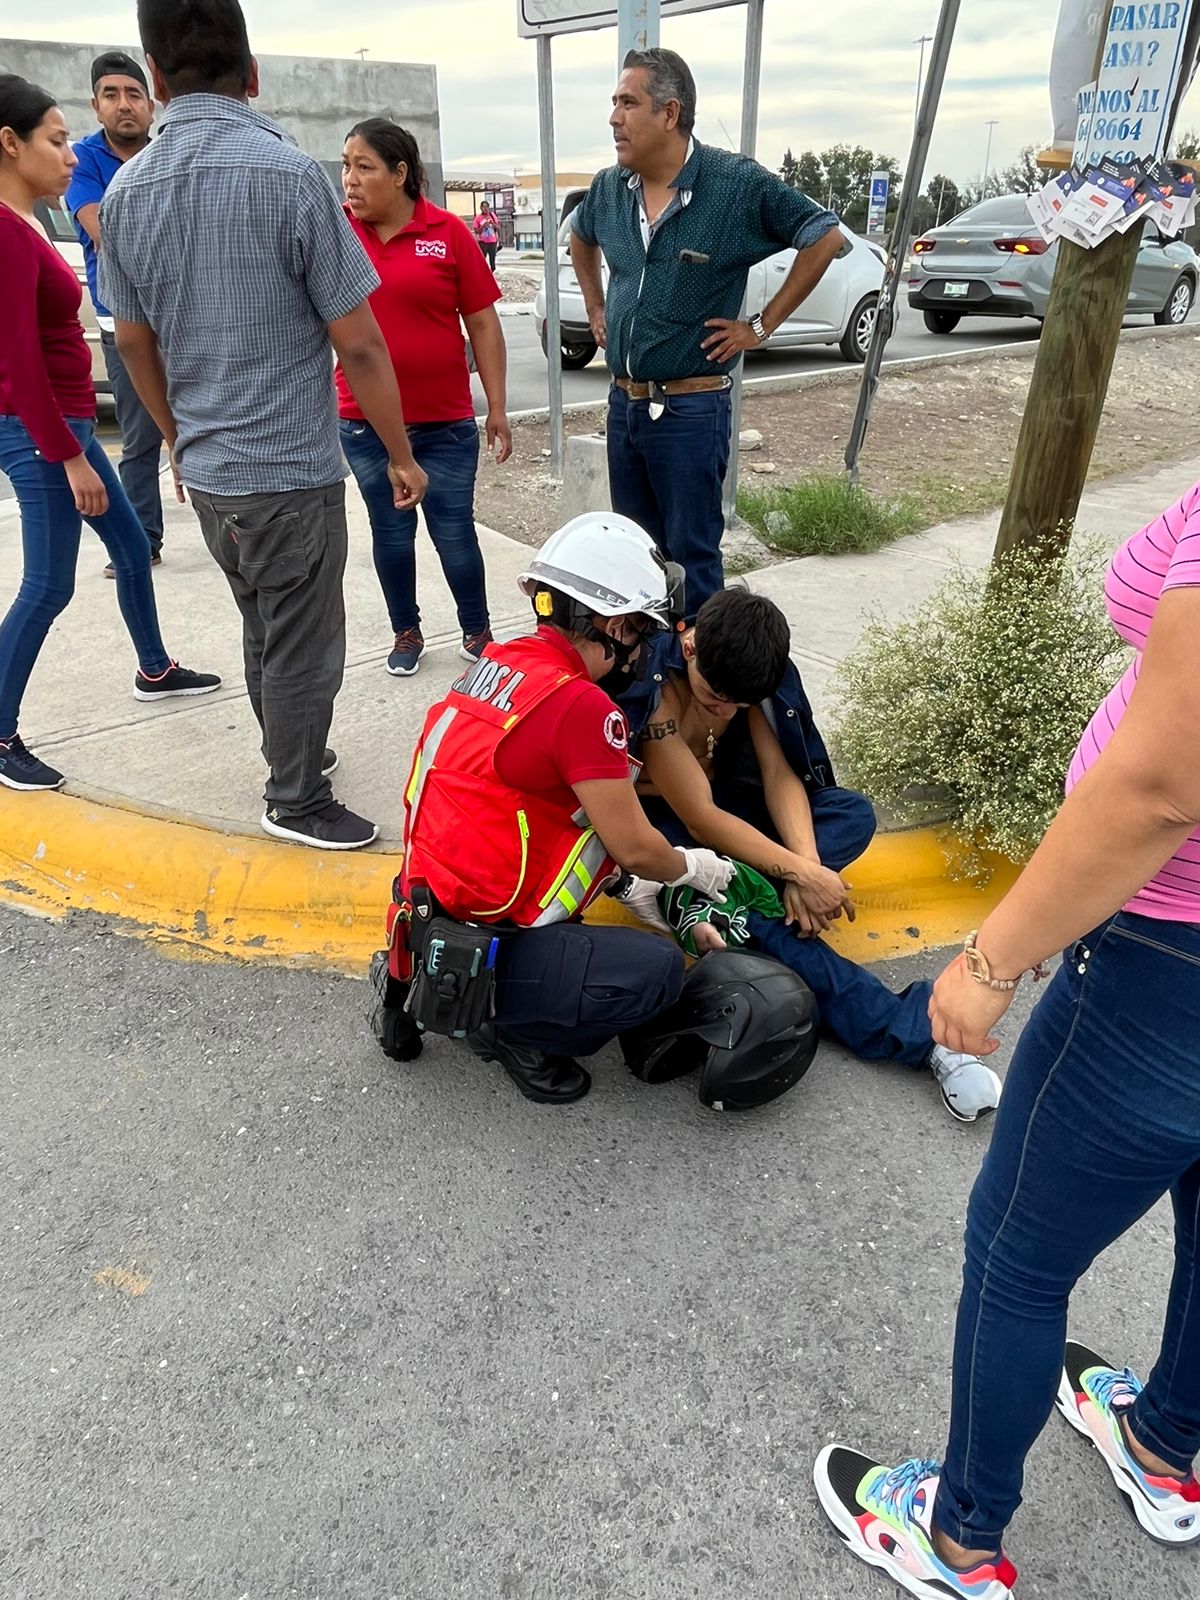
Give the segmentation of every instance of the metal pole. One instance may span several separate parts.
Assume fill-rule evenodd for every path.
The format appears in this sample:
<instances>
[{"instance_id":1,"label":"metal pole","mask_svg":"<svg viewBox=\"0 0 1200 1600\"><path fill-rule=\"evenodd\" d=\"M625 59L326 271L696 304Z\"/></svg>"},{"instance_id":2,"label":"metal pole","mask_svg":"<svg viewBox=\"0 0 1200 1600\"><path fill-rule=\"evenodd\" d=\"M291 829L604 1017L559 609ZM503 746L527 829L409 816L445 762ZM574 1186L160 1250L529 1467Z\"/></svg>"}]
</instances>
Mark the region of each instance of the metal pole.
<instances>
[{"instance_id":1,"label":"metal pole","mask_svg":"<svg viewBox=\"0 0 1200 1600\"><path fill-rule=\"evenodd\" d=\"M932 36L922 36L915 42L920 48L920 56L916 90L915 119L919 117L921 96L924 74L924 62L925 46L932 41Z\"/></svg>"},{"instance_id":2,"label":"metal pole","mask_svg":"<svg viewBox=\"0 0 1200 1600\"><path fill-rule=\"evenodd\" d=\"M563 392L557 211L551 35L539 35L537 39L537 79L542 196L542 226L547 329L546 336L551 476L560 480L563 474L564 443Z\"/></svg>"},{"instance_id":3,"label":"metal pole","mask_svg":"<svg viewBox=\"0 0 1200 1600\"><path fill-rule=\"evenodd\" d=\"M981 186L981 199L987 198L987 184L990 167L990 158L994 129L998 124L998 119L991 119L986 122L988 130L983 176Z\"/></svg>"},{"instance_id":4,"label":"metal pole","mask_svg":"<svg viewBox=\"0 0 1200 1600\"><path fill-rule=\"evenodd\" d=\"M747 23L740 144L741 153L753 157L756 152L762 53L764 0L747 0ZM745 360L744 355L734 369L731 400L731 433L730 450L723 491L723 512L726 529L731 526L735 515L739 460L738 446L742 409L742 385ZM746 308L744 299L740 314L744 317Z\"/></svg>"},{"instance_id":5,"label":"metal pole","mask_svg":"<svg viewBox=\"0 0 1200 1600\"><path fill-rule=\"evenodd\" d=\"M642 50L657 46L660 40L660 0L618 0L618 74L622 68L626 54L631 50Z\"/></svg>"},{"instance_id":6,"label":"metal pole","mask_svg":"<svg viewBox=\"0 0 1200 1600\"><path fill-rule=\"evenodd\" d=\"M919 195L961 0L943 0L929 67L898 210L891 237L889 256L856 411L844 459L850 484L859 483L859 463L868 427L871 407L877 390L884 350L893 326L896 299L902 274L906 271L914 214Z\"/></svg>"}]
</instances>

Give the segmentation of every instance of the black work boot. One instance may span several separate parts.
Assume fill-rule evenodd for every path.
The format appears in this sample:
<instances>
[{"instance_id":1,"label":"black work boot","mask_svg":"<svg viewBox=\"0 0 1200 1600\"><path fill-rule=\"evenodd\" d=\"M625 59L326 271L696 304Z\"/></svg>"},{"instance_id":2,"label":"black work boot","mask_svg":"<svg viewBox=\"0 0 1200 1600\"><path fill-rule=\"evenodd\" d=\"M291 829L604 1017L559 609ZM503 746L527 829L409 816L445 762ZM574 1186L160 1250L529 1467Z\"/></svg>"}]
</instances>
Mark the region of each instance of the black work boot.
<instances>
[{"instance_id":1,"label":"black work boot","mask_svg":"<svg viewBox=\"0 0 1200 1600\"><path fill-rule=\"evenodd\" d=\"M383 1051L390 1059L400 1062L415 1060L422 1052L423 1036L404 1007L409 986L399 982L390 976L388 951L380 951L372 959L369 976L374 999L369 1018L371 1030Z\"/></svg>"},{"instance_id":2,"label":"black work boot","mask_svg":"<svg viewBox=\"0 0 1200 1600\"><path fill-rule=\"evenodd\" d=\"M516 1044L499 1033L493 1024L485 1022L477 1032L467 1037L464 1042L480 1059L499 1063L527 1099L541 1103L569 1103L585 1097L591 1086L591 1079L586 1070L570 1057L543 1053Z\"/></svg>"}]
</instances>

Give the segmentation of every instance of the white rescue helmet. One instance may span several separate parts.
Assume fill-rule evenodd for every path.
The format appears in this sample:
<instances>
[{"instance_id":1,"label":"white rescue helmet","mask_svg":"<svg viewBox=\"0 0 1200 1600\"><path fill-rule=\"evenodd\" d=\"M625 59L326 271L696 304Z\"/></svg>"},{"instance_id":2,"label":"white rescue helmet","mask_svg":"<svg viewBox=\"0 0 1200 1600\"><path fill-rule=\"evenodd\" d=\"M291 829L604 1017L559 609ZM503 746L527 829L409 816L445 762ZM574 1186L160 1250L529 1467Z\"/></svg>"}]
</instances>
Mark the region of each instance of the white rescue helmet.
<instances>
[{"instance_id":1,"label":"white rescue helmet","mask_svg":"<svg viewBox=\"0 0 1200 1600\"><path fill-rule=\"evenodd\" d=\"M682 613L684 569L663 559L650 536L631 519L615 512L582 513L553 533L518 579L522 592L533 598L540 589L550 589L575 601L588 613L608 617L642 614L663 630L673 626Z\"/></svg>"}]
</instances>

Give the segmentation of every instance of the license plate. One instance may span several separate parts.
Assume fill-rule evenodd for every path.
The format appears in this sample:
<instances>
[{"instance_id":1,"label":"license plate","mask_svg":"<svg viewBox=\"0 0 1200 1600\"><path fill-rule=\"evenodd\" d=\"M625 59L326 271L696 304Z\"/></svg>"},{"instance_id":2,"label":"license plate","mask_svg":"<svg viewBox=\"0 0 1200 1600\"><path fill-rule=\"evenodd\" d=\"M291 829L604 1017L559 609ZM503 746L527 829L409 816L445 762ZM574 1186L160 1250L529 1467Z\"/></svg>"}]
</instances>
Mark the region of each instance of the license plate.
<instances>
[{"instance_id":1,"label":"license plate","mask_svg":"<svg viewBox=\"0 0 1200 1600\"><path fill-rule=\"evenodd\" d=\"M969 282L944 282L942 292L945 297L966 297L969 292Z\"/></svg>"}]
</instances>

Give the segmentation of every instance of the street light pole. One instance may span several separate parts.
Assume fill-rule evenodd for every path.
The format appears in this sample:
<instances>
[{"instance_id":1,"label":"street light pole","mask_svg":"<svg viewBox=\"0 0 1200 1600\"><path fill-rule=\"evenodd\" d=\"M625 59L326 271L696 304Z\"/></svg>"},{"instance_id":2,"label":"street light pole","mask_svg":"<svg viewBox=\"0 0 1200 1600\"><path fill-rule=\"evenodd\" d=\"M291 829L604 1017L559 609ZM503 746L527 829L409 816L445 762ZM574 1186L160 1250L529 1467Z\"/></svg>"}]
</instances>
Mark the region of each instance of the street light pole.
<instances>
[{"instance_id":1,"label":"street light pole","mask_svg":"<svg viewBox=\"0 0 1200 1600\"><path fill-rule=\"evenodd\" d=\"M877 306L871 345L866 358L855 417L844 457L849 484L859 484L859 465L886 344L894 325L894 313L901 277L906 271L913 222L960 7L960 0L942 0L931 56L930 74L925 84L890 244L889 258Z\"/></svg>"},{"instance_id":2,"label":"street light pole","mask_svg":"<svg viewBox=\"0 0 1200 1600\"><path fill-rule=\"evenodd\" d=\"M932 41L932 36L922 36L915 42L920 48L920 55L916 89L915 119L919 117L924 73L924 60L925 46Z\"/></svg>"},{"instance_id":3,"label":"street light pole","mask_svg":"<svg viewBox=\"0 0 1200 1600\"><path fill-rule=\"evenodd\" d=\"M998 119L991 119L986 122L988 131L984 166L981 184L981 199L986 198L986 190L990 167L990 155L992 144L994 128L998 125Z\"/></svg>"}]
</instances>

